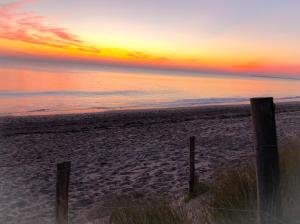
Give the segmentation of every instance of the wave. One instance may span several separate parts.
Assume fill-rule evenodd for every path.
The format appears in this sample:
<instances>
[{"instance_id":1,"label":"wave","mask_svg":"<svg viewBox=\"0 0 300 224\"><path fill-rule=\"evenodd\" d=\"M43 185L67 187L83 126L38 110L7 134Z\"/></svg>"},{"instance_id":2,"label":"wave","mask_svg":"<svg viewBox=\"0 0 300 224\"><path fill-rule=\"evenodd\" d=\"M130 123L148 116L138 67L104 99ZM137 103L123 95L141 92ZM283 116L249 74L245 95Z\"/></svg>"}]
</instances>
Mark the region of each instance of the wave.
<instances>
[{"instance_id":1,"label":"wave","mask_svg":"<svg viewBox=\"0 0 300 224\"><path fill-rule=\"evenodd\" d=\"M132 95L144 95L148 93L149 92L144 91L132 90L121 90L119 91L51 91L31 92L18 92L4 91L0 92L0 97L27 97L48 96L70 96L79 97L98 96L108 96L123 95L127 96Z\"/></svg>"},{"instance_id":2,"label":"wave","mask_svg":"<svg viewBox=\"0 0 300 224\"><path fill-rule=\"evenodd\" d=\"M201 105L222 104L228 104L233 103L231 104L249 102L249 101L251 97L234 97L230 98L209 98L189 99L182 99L173 101L165 102L145 103L136 103L140 106L144 106L151 107L151 106L155 107L159 106L164 107L185 107ZM281 101L296 100L300 99L300 96L290 96L286 97L280 97L274 98L274 101Z\"/></svg>"},{"instance_id":3,"label":"wave","mask_svg":"<svg viewBox=\"0 0 300 224\"><path fill-rule=\"evenodd\" d=\"M296 99L294 100L300 99L300 96L288 96L290 97L285 97L277 98L275 99L282 100L292 100Z\"/></svg>"},{"instance_id":4,"label":"wave","mask_svg":"<svg viewBox=\"0 0 300 224\"><path fill-rule=\"evenodd\" d=\"M70 105L64 104L57 106L51 105L47 105L47 107L41 107L38 105L34 105L30 108L24 108L20 107L18 111L14 111L8 110L4 112L0 112L0 116L15 114L62 114L72 112L80 113L87 112L118 110L129 110L134 109L153 108L165 108L188 107L210 105L249 103L249 97L227 97L214 98L182 99L171 101L155 101L159 99L152 96L152 101L147 100L145 101L142 99L135 101L127 102L121 105L119 104L109 104L103 103L100 99L98 103L92 106L83 104L81 105ZM6 93L0 92L0 97L16 97L47 96L52 95L54 96L67 95L79 97L80 96L98 96L121 95L134 95L147 94L147 92L139 91L123 91L103 92L99 91L95 92L69 91L52 91L50 92L29 92L31 93L14 92ZM300 99L300 96L288 96L284 97L278 97L274 98L275 102L286 101L296 101Z\"/></svg>"},{"instance_id":5,"label":"wave","mask_svg":"<svg viewBox=\"0 0 300 224\"><path fill-rule=\"evenodd\" d=\"M191 99L186 99L178 100L171 102L166 103L166 105L171 106L190 106L208 104L212 104L231 103L235 103L244 102L249 100L249 98L242 98L236 97L238 98L209 98Z\"/></svg>"}]
</instances>

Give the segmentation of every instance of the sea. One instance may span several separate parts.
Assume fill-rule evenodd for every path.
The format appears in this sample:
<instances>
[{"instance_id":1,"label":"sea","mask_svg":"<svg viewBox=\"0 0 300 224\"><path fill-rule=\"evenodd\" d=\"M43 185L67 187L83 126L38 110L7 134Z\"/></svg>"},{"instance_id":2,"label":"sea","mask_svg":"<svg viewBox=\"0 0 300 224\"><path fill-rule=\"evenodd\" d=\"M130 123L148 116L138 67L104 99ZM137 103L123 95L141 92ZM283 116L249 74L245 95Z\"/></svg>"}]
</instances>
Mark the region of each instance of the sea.
<instances>
[{"instance_id":1,"label":"sea","mask_svg":"<svg viewBox=\"0 0 300 224\"><path fill-rule=\"evenodd\" d=\"M39 115L66 114L98 112L108 111L142 109L155 109L227 104L248 104L251 97L274 97L275 102L300 100L300 81L297 77L277 76L265 76L257 74L220 74L209 72L185 71L138 68L126 66L113 66L99 65L95 66L57 63L24 63L20 64L8 63L0 63L0 116L16 116Z\"/></svg>"}]
</instances>

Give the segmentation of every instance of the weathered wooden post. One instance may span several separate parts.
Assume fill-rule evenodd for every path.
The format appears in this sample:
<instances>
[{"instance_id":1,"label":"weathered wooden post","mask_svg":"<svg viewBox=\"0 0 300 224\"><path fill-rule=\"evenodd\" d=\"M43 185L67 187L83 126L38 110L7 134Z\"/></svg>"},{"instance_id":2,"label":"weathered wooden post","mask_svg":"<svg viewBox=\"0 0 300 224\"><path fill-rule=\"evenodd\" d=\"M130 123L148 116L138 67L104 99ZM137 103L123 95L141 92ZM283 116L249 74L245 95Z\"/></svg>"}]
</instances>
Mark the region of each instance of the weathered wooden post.
<instances>
[{"instance_id":1,"label":"weathered wooden post","mask_svg":"<svg viewBox=\"0 0 300 224\"><path fill-rule=\"evenodd\" d=\"M190 170L189 185L189 192L191 195L194 191L195 177L195 137L193 136L191 137L190 138L190 168L189 166Z\"/></svg>"},{"instance_id":2,"label":"weathered wooden post","mask_svg":"<svg viewBox=\"0 0 300 224\"><path fill-rule=\"evenodd\" d=\"M256 141L257 175L258 203L258 218L260 224L268 224L275 223L276 219L280 218L281 209L280 194L279 186L280 182L279 162L278 153L276 129L275 114L275 106L273 102L273 98L269 97L270 98L251 98L251 109Z\"/></svg>"},{"instance_id":3,"label":"weathered wooden post","mask_svg":"<svg viewBox=\"0 0 300 224\"><path fill-rule=\"evenodd\" d=\"M56 193L56 224L68 224L68 201L69 183L69 179L71 166L71 162L65 162L57 164L57 172Z\"/></svg>"}]
</instances>

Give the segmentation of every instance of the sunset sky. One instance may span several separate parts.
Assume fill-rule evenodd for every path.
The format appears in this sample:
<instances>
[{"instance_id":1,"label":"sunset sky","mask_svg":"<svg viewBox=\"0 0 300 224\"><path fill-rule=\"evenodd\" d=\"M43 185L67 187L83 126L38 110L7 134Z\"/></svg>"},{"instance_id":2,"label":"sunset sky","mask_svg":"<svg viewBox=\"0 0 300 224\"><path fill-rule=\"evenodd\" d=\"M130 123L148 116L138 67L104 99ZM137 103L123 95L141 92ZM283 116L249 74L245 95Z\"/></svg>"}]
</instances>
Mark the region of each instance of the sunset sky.
<instances>
[{"instance_id":1,"label":"sunset sky","mask_svg":"<svg viewBox=\"0 0 300 224\"><path fill-rule=\"evenodd\" d=\"M43 59L50 62L56 60L87 63L127 64L131 66L146 66L150 67L217 71L255 74L288 75L300 75L300 31L299 27L300 15L300 0L229 0L225 1L183 0L49 0L26 0L20 1L0 0L0 60L28 59L32 60Z\"/></svg>"}]
</instances>

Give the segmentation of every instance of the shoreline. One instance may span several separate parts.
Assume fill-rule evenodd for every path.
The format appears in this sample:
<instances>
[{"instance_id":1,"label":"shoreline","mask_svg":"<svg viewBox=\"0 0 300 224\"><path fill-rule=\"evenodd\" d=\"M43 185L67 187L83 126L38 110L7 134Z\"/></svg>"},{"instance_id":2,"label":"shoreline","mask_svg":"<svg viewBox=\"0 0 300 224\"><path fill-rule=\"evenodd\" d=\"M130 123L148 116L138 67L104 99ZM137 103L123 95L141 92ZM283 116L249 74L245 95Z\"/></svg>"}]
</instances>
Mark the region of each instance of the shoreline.
<instances>
[{"instance_id":1,"label":"shoreline","mask_svg":"<svg viewBox=\"0 0 300 224\"><path fill-rule=\"evenodd\" d=\"M156 196L179 197L187 193L188 181L188 140L191 135L196 136L196 172L200 182L212 181L218 171L232 165L248 161L254 154L254 146L249 105L228 105L199 107L106 112L72 115L33 116L0 118L0 145L1 153L0 186L3 190L0 202L1 212L4 216L0 215L0 222L7 223L16 223L16 220L10 221L3 218L9 217L20 220L24 223L52 223L55 197L56 163L68 160L72 162L70 190L70 215L72 223L87 223L87 217L98 205L107 201L114 195L143 194L147 196ZM279 146L283 145L291 139L300 136L300 102L276 104L276 115Z\"/></svg>"},{"instance_id":2,"label":"shoreline","mask_svg":"<svg viewBox=\"0 0 300 224\"><path fill-rule=\"evenodd\" d=\"M75 109L73 113L72 110L63 112L61 113L57 112L48 112L42 113L43 110L39 111L35 114L35 112L24 112L8 114L4 114L0 115L0 119L10 118L27 117L45 117L74 116L86 115L105 114L121 113L142 112L151 112L162 111L183 110L200 109L233 107L248 106L250 105L250 100L242 102L221 103L201 104L189 106L177 106L171 107L173 106L167 107L169 106L163 107L136 107L117 109L97 109L89 108L80 110L76 110ZM283 100L276 102L275 98L275 105L281 105L296 104L300 103L300 100Z\"/></svg>"},{"instance_id":3,"label":"shoreline","mask_svg":"<svg viewBox=\"0 0 300 224\"><path fill-rule=\"evenodd\" d=\"M86 112L73 112L60 113L38 114L27 114L26 112L23 114L15 114L1 115L0 117L0 121L1 119L14 118L32 118L53 117L68 117L73 116L75 117L83 115L87 115L118 114L124 114L124 113L128 114L132 113L165 112L169 111L188 110L210 109L216 108L245 106L249 105L249 101L244 103L238 102L239 103L234 103L230 104L226 103L222 104L208 104L202 105L175 107L145 107L130 109L117 109L98 111L94 111L84 110L84 109L81 111L88 111ZM300 101L295 101L297 102L295 103L299 102L300 105Z\"/></svg>"}]
</instances>

